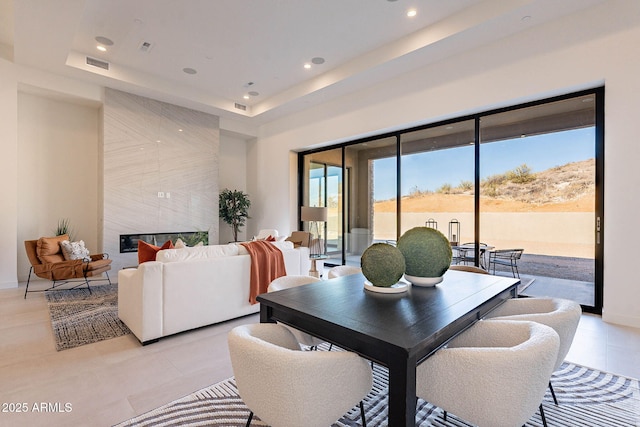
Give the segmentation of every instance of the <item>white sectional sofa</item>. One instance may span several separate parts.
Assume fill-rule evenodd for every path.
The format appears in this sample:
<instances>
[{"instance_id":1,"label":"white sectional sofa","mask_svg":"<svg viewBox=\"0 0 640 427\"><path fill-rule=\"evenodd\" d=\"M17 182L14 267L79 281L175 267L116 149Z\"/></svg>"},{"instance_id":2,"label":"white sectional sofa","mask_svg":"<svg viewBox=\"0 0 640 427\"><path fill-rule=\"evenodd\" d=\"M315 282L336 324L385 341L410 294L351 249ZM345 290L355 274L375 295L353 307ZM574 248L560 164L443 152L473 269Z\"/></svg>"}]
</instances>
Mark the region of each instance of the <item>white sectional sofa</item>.
<instances>
[{"instance_id":1,"label":"white sectional sofa","mask_svg":"<svg viewBox=\"0 0 640 427\"><path fill-rule=\"evenodd\" d=\"M162 337L258 312L260 304L249 304L251 258L243 245L232 243L227 245L216 245L188 248L162 250L157 253L155 261L143 263L136 268L129 268L118 271L118 316L129 328L142 344L146 344ZM271 242L282 251L287 275L308 274L310 266L308 247L294 248L292 242Z\"/></svg>"}]
</instances>

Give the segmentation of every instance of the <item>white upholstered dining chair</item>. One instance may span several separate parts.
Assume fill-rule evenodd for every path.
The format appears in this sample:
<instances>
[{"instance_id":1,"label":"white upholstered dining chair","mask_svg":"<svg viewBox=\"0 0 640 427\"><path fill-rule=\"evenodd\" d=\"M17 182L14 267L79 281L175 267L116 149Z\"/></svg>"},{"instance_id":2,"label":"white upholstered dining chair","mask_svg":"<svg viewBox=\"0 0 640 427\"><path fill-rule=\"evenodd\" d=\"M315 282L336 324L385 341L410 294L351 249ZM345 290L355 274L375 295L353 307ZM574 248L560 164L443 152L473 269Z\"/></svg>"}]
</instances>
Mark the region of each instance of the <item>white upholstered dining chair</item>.
<instances>
[{"instance_id":1,"label":"white upholstered dining chair","mask_svg":"<svg viewBox=\"0 0 640 427\"><path fill-rule=\"evenodd\" d=\"M254 414L267 424L277 427L325 427L332 424L359 402L363 427L366 423L362 400L372 388L372 373L367 362L353 352L301 351L296 339L287 328L277 324L265 324L240 325L229 332L228 341L233 371L240 396L251 412L247 423L249 427Z\"/></svg>"},{"instance_id":2,"label":"white upholstered dining chair","mask_svg":"<svg viewBox=\"0 0 640 427\"><path fill-rule=\"evenodd\" d=\"M321 279L315 277L302 275L291 275L287 276L283 276L273 280L268 287L267 292L272 292L299 286L315 282L321 281ZM300 344L316 349L318 345L325 341L323 341L311 335L288 326L286 326L296 338Z\"/></svg>"},{"instance_id":3,"label":"white upholstered dining chair","mask_svg":"<svg viewBox=\"0 0 640 427\"><path fill-rule=\"evenodd\" d=\"M556 298L515 298L506 301L486 316L486 319L532 321L546 325L554 329L560 338L560 346L554 367L554 371L560 367L569 351L579 323L582 312L580 305L574 301ZM551 382L549 381L549 387L556 406L558 403Z\"/></svg>"},{"instance_id":4,"label":"white upholstered dining chair","mask_svg":"<svg viewBox=\"0 0 640 427\"><path fill-rule=\"evenodd\" d=\"M330 269L327 274L327 278L330 279L338 277L361 273L362 269L360 267L345 265L338 265L340 266L335 266Z\"/></svg>"},{"instance_id":5,"label":"white upholstered dining chair","mask_svg":"<svg viewBox=\"0 0 640 427\"><path fill-rule=\"evenodd\" d=\"M440 408L458 417L481 427L507 427L522 426L539 408L544 426L546 423L541 403L556 360L559 344L558 334L550 327L533 322L503 321L479 321L478 322L419 365L416 374L416 392L419 397Z\"/></svg>"}]
</instances>

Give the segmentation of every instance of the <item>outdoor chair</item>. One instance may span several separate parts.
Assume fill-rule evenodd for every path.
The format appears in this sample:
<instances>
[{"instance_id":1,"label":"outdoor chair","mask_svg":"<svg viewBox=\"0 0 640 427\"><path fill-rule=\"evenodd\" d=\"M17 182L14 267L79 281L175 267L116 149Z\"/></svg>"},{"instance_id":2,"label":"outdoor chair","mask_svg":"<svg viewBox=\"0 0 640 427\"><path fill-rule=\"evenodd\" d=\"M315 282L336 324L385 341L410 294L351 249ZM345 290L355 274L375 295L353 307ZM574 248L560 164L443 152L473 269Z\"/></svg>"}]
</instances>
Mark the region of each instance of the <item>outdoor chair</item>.
<instances>
[{"instance_id":1,"label":"outdoor chair","mask_svg":"<svg viewBox=\"0 0 640 427\"><path fill-rule=\"evenodd\" d=\"M475 264L475 247L473 242L469 242L456 247L458 254L457 260L456 264ZM480 266L484 268L486 265L485 258L488 245L484 243L479 243L479 258Z\"/></svg>"},{"instance_id":2,"label":"outdoor chair","mask_svg":"<svg viewBox=\"0 0 640 427\"><path fill-rule=\"evenodd\" d=\"M366 361L353 352L301 351L295 337L283 325L262 323L238 326L228 333L229 351L234 375L240 397L251 411L246 426L250 426L254 413L266 424L283 427L313 426L322 427L331 425L359 402L362 424L366 427L365 415L362 399L369 393L373 384L372 373Z\"/></svg>"},{"instance_id":3,"label":"outdoor chair","mask_svg":"<svg viewBox=\"0 0 640 427\"><path fill-rule=\"evenodd\" d=\"M52 237L43 237L37 240L28 240L24 242L27 256L31 265L24 296L26 300L27 292L37 292L28 290L32 273L41 278L51 281L52 285L43 291L52 290L69 283L75 284L71 289L85 284L91 293L89 281L104 280L111 284L108 272L111 268L112 259L108 259L108 254L91 254L86 260L82 259L65 260L60 243L69 239L67 235ZM101 275L106 274L106 278L94 278Z\"/></svg>"},{"instance_id":4,"label":"outdoor chair","mask_svg":"<svg viewBox=\"0 0 640 427\"><path fill-rule=\"evenodd\" d=\"M521 257L523 253L524 249L501 249L499 250L493 250L489 252L489 269L491 272L491 266L493 266L492 274L495 274L496 265L501 265L505 266L510 267L514 278L520 278L517 263Z\"/></svg>"}]
</instances>

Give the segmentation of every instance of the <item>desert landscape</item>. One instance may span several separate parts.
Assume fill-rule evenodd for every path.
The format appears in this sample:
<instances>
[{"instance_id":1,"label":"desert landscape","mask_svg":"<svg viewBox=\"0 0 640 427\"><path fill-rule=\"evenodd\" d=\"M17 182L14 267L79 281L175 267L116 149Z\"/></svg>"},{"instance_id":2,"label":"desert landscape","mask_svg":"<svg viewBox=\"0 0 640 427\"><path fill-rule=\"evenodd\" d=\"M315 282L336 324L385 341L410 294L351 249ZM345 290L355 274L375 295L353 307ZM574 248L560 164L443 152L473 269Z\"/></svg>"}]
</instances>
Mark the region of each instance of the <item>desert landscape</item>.
<instances>
[{"instance_id":1,"label":"desert landscape","mask_svg":"<svg viewBox=\"0 0 640 427\"><path fill-rule=\"evenodd\" d=\"M481 202L480 207L481 241L497 248L524 248L526 253L532 254L586 258L594 258L595 184L595 159L570 163L536 173L532 172L524 165L500 175L489 176L481 181ZM473 186L468 183L461 183L455 186L447 184L434 191L414 191L409 195L402 198L402 230L424 225L428 219L435 219L440 231L448 235L449 223L453 218L460 222L460 242L474 241L473 215L474 205ZM374 240L395 240L396 200L377 201L374 205Z\"/></svg>"}]
</instances>

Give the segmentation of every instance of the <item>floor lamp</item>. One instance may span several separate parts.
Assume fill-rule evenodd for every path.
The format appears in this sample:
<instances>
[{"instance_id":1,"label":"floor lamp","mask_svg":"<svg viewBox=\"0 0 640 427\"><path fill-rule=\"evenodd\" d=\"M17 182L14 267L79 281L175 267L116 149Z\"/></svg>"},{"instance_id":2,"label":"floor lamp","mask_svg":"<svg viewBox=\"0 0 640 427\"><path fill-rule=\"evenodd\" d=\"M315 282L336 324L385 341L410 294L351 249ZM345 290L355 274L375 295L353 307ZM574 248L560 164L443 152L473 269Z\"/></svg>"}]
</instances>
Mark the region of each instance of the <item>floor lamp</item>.
<instances>
[{"instance_id":1,"label":"floor lamp","mask_svg":"<svg viewBox=\"0 0 640 427\"><path fill-rule=\"evenodd\" d=\"M318 222L327 222L327 213L328 209L325 207L307 207L303 206L301 209L301 220L309 223L309 231L311 235L310 250L310 256L315 257L325 255L325 247L324 240L320 234L319 229Z\"/></svg>"}]
</instances>

